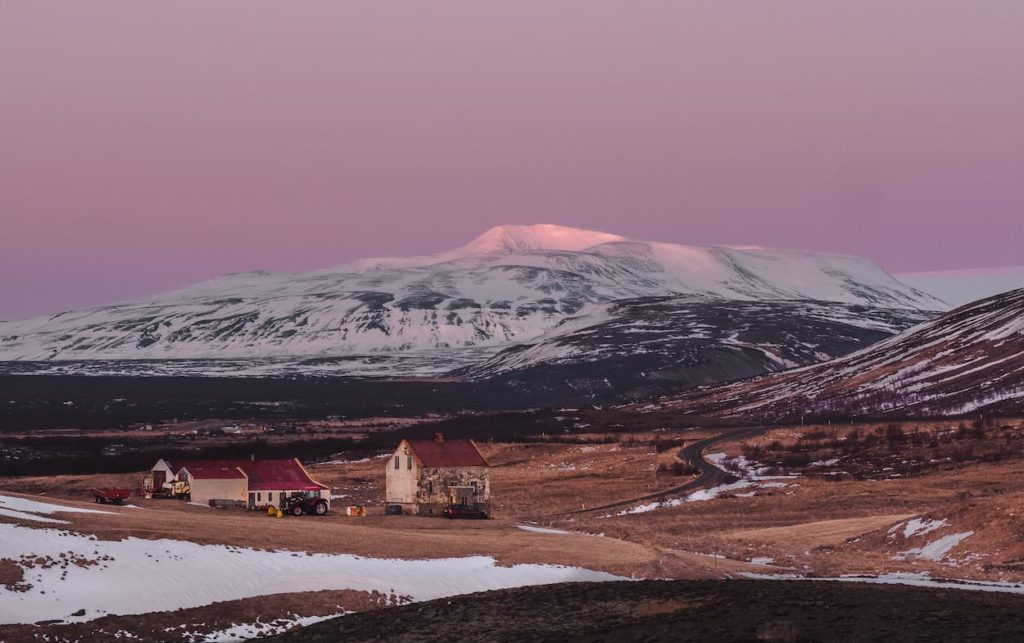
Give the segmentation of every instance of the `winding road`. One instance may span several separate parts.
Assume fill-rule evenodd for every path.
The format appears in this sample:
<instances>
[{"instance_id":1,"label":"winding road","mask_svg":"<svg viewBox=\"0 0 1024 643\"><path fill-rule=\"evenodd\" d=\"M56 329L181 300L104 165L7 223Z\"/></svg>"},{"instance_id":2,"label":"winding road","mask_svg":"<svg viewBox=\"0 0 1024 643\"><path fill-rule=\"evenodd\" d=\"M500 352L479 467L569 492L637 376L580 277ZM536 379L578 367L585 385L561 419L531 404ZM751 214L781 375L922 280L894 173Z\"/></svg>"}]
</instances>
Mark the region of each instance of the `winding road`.
<instances>
[{"instance_id":1,"label":"winding road","mask_svg":"<svg viewBox=\"0 0 1024 643\"><path fill-rule=\"evenodd\" d=\"M696 441L684 447L679 453L682 459L695 465L700 471L700 476L681 485L648 494L594 507L545 516L549 518L584 514L615 509L645 501L665 500L688 491L729 483L737 480L736 476L720 468L705 458L704 450L717 443L729 440L747 438L764 432L772 428L765 426L726 429L713 436Z\"/></svg>"}]
</instances>

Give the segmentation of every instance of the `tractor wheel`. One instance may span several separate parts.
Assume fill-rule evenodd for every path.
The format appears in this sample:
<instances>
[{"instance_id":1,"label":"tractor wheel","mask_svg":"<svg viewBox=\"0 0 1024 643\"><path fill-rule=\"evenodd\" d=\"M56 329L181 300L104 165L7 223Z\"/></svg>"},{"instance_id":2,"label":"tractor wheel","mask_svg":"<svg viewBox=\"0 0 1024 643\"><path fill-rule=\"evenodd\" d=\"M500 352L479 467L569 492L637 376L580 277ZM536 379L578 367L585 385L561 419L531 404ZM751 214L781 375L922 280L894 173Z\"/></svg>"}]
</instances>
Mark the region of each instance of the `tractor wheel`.
<instances>
[{"instance_id":1,"label":"tractor wheel","mask_svg":"<svg viewBox=\"0 0 1024 643\"><path fill-rule=\"evenodd\" d=\"M300 516L304 513L303 512L301 505L296 504L290 511L292 515L296 516Z\"/></svg>"},{"instance_id":2,"label":"tractor wheel","mask_svg":"<svg viewBox=\"0 0 1024 643\"><path fill-rule=\"evenodd\" d=\"M316 503L314 507L314 511L317 516L322 516L326 514L328 510L327 503L321 500Z\"/></svg>"}]
</instances>

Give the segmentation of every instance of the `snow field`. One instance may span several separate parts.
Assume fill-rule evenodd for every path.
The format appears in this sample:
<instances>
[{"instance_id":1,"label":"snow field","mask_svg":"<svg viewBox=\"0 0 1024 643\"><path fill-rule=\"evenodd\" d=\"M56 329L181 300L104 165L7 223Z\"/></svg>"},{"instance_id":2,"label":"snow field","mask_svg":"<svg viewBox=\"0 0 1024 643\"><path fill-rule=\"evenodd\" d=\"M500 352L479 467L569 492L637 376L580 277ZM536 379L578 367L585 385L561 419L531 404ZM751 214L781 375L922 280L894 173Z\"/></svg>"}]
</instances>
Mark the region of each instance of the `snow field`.
<instances>
[{"instance_id":1,"label":"snow field","mask_svg":"<svg viewBox=\"0 0 1024 643\"><path fill-rule=\"evenodd\" d=\"M563 582L625 580L608 573L564 566L525 564L501 567L489 556L419 560L381 559L353 555L261 550L166 539L152 540L133 538L107 542L91 536L50 528L34 529L11 524L0 524L0 557L19 561L24 570L23 585L31 585L25 592L0 587L0 623L32 623L42 620L87 621L109 614L137 614L206 605L211 603L271 594L337 589L379 592L419 602L458 594L521 586ZM41 560L73 560L69 565L37 563ZM82 616L71 616L79 610L86 610Z\"/></svg>"}]
</instances>

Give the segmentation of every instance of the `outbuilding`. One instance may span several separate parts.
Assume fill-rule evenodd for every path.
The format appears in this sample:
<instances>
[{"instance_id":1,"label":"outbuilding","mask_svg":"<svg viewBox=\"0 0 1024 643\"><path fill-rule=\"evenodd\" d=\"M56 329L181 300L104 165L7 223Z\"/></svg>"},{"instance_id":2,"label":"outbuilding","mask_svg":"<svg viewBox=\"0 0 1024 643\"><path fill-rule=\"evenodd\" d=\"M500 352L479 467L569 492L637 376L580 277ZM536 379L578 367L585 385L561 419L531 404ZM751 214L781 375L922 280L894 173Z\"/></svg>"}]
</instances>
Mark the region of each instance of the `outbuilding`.
<instances>
[{"instance_id":1,"label":"outbuilding","mask_svg":"<svg viewBox=\"0 0 1024 643\"><path fill-rule=\"evenodd\" d=\"M298 459L251 460L194 460L174 461L161 459L152 468L150 474L144 482L144 491L159 491L166 483L181 482L187 483L191 501L205 503L214 500L232 501L245 504L249 508L265 507L269 505L278 506L282 498L298 492L325 499L329 507L330 499L329 488L313 479Z\"/></svg>"}]
</instances>

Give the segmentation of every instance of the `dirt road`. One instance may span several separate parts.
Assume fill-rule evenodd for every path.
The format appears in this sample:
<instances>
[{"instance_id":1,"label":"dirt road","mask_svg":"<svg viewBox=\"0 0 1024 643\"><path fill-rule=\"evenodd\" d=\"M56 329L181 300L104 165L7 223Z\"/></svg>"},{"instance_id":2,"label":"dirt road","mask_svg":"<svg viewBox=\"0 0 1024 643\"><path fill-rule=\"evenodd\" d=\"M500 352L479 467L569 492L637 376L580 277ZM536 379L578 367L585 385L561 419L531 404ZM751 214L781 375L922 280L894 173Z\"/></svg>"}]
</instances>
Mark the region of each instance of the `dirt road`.
<instances>
[{"instance_id":1,"label":"dirt road","mask_svg":"<svg viewBox=\"0 0 1024 643\"><path fill-rule=\"evenodd\" d=\"M759 426L727 429L713 436L696 441L684 447L679 453L683 459L699 468L700 474L697 478L680 485L649 494L629 498L590 508L548 515L540 518L546 519L597 512L619 508L641 502L656 500L666 500L685 492L727 483L737 480L734 475L718 467L704 457L704 450L713 445L727 440L747 438L768 431L772 427Z\"/></svg>"}]
</instances>

